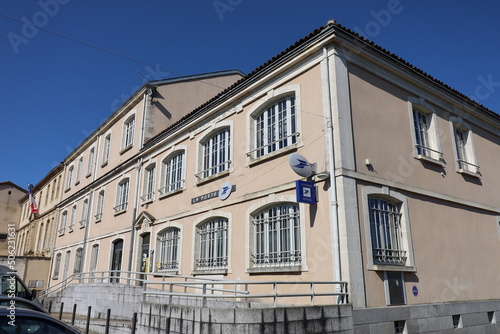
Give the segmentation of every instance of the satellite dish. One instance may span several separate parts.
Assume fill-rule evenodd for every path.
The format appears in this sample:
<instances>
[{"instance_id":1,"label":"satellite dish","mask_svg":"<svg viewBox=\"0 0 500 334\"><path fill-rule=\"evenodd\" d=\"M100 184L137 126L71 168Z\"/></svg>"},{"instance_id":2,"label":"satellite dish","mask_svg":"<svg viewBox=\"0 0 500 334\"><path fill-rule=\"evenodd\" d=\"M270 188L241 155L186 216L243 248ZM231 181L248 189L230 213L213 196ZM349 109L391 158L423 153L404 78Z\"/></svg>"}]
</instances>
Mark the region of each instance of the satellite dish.
<instances>
[{"instance_id":1,"label":"satellite dish","mask_svg":"<svg viewBox=\"0 0 500 334\"><path fill-rule=\"evenodd\" d=\"M300 154L296 153L292 153L289 157L289 164L295 173L303 177L309 177L315 174L315 171L314 164L309 163L307 159L303 156Z\"/></svg>"}]
</instances>

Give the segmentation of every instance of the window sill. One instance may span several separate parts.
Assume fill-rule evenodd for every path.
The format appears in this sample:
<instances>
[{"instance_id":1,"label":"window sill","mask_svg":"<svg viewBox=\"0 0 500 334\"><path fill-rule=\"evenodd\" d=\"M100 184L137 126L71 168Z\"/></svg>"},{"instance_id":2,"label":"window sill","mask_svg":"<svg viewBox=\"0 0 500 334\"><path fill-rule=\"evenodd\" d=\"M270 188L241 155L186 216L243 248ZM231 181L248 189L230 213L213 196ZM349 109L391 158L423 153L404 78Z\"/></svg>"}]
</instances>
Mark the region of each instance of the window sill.
<instances>
[{"instance_id":1,"label":"window sill","mask_svg":"<svg viewBox=\"0 0 500 334\"><path fill-rule=\"evenodd\" d=\"M268 266L247 268L246 272L252 274L257 274L264 273L262 274L275 273L284 273L297 272L301 272L305 271L305 270L302 265L291 265L289 266L278 267L274 267Z\"/></svg>"},{"instance_id":2,"label":"window sill","mask_svg":"<svg viewBox=\"0 0 500 334\"><path fill-rule=\"evenodd\" d=\"M154 200L154 198L150 198L152 199L142 200L141 201L141 205L146 205L152 203Z\"/></svg>"},{"instance_id":3,"label":"window sill","mask_svg":"<svg viewBox=\"0 0 500 334\"><path fill-rule=\"evenodd\" d=\"M184 188L180 188L163 194L160 193L158 199L162 199L182 192L186 189Z\"/></svg>"},{"instance_id":4,"label":"window sill","mask_svg":"<svg viewBox=\"0 0 500 334\"><path fill-rule=\"evenodd\" d=\"M121 210L114 213L114 216L117 216L125 213L126 211L127 213L127 209L123 209L125 210Z\"/></svg>"},{"instance_id":5,"label":"window sill","mask_svg":"<svg viewBox=\"0 0 500 334\"><path fill-rule=\"evenodd\" d=\"M191 275L226 275L228 274L228 270L227 268L225 269L199 269L193 270L191 271Z\"/></svg>"},{"instance_id":6,"label":"window sill","mask_svg":"<svg viewBox=\"0 0 500 334\"><path fill-rule=\"evenodd\" d=\"M459 169L458 168L457 173L473 177L480 179L481 179L481 175L478 173L477 172L475 173L471 171L463 169Z\"/></svg>"},{"instance_id":7,"label":"window sill","mask_svg":"<svg viewBox=\"0 0 500 334\"><path fill-rule=\"evenodd\" d=\"M64 192L66 193L67 192L71 190L71 187L66 187L68 188L65 188Z\"/></svg>"},{"instance_id":8,"label":"window sill","mask_svg":"<svg viewBox=\"0 0 500 334\"><path fill-rule=\"evenodd\" d=\"M91 177L92 173L88 173L88 175L87 173L85 177L87 178Z\"/></svg>"},{"instance_id":9,"label":"window sill","mask_svg":"<svg viewBox=\"0 0 500 334\"><path fill-rule=\"evenodd\" d=\"M296 143L278 150L261 156L256 158L252 158L251 153L247 153L248 166L258 165L259 164L265 161L270 160L295 150L302 145L299 141L298 143Z\"/></svg>"},{"instance_id":10,"label":"window sill","mask_svg":"<svg viewBox=\"0 0 500 334\"><path fill-rule=\"evenodd\" d=\"M369 267L368 266L368 270L375 271L383 271L402 272L417 272L416 267L414 266L399 265L385 264L374 264Z\"/></svg>"},{"instance_id":11,"label":"window sill","mask_svg":"<svg viewBox=\"0 0 500 334\"><path fill-rule=\"evenodd\" d=\"M424 155L417 155L414 157L418 160L419 160L443 167L445 166L445 165L444 161L435 159Z\"/></svg>"},{"instance_id":12,"label":"window sill","mask_svg":"<svg viewBox=\"0 0 500 334\"><path fill-rule=\"evenodd\" d=\"M133 146L132 144L129 145L123 148L122 149L119 153L121 155L130 150Z\"/></svg>"},{"instance_id":13,"label":"window sill","mask_svg":"<svg viewBox=\"0 0 500 334\"><path fill-rule=\"evenodd\" d=\"M198 180L196 184L198 187L198 185L202 185L206 183L208 183L214 180L221 178L230 174L231 172L230 170L226 170L214 175L201 179Z\"/></svg>"},{"instance_id":14,"label":"window sill","mask_svg":"<svg viewBox=\"0 0 500 334\"><path fill-rule=\"evenodd\" d=\"M108 161L106 161L101 164L101 168L103 168L107 166L108 165Z\"/></svg>"},{"instance_id":15,"label":"window sill","mask_svg":"<svg viewBox=\"0 0 500 334\"><path fill-rule=\"evenodd\" d=\"M80 180L79 180L75 182L75 186L79 185L80 184Z\"/></svg>"},{"instance_id":16,"label":"window sill","mask_svg":"<svg viewBox=\"0 0 500 334\"><path fill-rule=\"evenodd\" d=\"M179 275L179 270L177 269L161 269L163 270L158 270L154 273L159 274L164 274ZM162 277L164 276L158 275L152 275L155 277Z\"/></svg>"}]
</instances>

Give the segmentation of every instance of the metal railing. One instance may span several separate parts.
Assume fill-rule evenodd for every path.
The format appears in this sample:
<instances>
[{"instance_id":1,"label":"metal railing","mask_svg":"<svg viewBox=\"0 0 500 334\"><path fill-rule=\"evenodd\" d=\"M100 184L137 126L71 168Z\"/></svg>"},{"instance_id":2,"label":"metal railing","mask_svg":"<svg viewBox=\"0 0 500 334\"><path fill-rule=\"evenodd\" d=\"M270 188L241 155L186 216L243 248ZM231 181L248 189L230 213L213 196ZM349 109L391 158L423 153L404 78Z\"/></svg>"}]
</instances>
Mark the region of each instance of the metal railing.
<instances>
[{"instance_id":1,"label":"metal railing","mask_svg":"<svg viewBox=\"0 0 500 334\"><path fill-rule=\"evenodd\" d=\"M205 278L177 275L165 273L149 273L112 270L108 271L90 272L74 274L61 282L44 290L41 294L42 299L63 290L70 284L112 283L129 285L142 286L144 300L149 296L168 296L171 303L173 297L184 298L198 298L204 307L209 299L228 300L240 302L248 302L273 303L276 307L279 301L292 298L306 299L306 303L315 305L318 298L328 298L322 303L333 304L340 304L348 302L347 282L339 281L248 281Z\"/></svg>"},{"instance_id":2,"label":"metal railing","mask_svg":"<svg viewBox=\"0 0 500 334\"><path fill-rule=\"evenodd\" d=\"M299 131L280 138L276 140L266 144L260 146L246 153L246 156L252 158L252 159L256 159L262 156L292 145L294 144L293 142L282 147L276 148L273 149L272 146L288 140L290 137L292 141L295 140L295 142L300 135ZM253 156L255 152L256 156Z\"/></svg>"}]
</instances>

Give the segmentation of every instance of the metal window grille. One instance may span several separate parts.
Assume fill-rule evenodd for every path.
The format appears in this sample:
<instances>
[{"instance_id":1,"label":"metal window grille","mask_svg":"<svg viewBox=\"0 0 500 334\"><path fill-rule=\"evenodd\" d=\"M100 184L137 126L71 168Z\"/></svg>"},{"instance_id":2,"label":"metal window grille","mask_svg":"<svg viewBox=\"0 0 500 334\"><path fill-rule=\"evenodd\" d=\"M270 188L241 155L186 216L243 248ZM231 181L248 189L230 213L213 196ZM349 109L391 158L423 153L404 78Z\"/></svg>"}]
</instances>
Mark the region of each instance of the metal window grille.
<instances>
[{"instance_id":1,"label":"metal window grille","mask_svg":"<svg viewBox=\"0 0 500 334\"><path fill-rule=\"evenodd\" d=\"M158 266L157 266L159 270L175 270L179 268L178 255L178 245L180 236L179 235L180 230L177 228L172 228L163 232L158 235L158 239L160 244L160 256Z\"/></svg>"},{"instance_id":2,"label":"metal window grille","mask_svg":"<svg viewBox=\"0 0 500 334\"><path fill-rule=\"evenodd\" d=\"M277 267L295 265L300 265L302 260L300 236L300 214L298 205L292 204L283 204L263 210L253 218L254 232L254 251L252 255L252 261L257 266L266 266Z\"/></svg>"},{"instance_id":3,"label":"metal window grille","mask_svg":"<svg viewBox=\"0 0 500 334\"><path fill-rule=\"evenodd\" d=\"M198 227L197 231L198 235L199 253L197 261L196 261L198 269L222 269L227 268L228 262L228 252L227 248L228 244L228 220L224 218L221 218L209 221Z\"/></svg>"},{"instance_id":4,"label":"metal window grille","mask_svg":"<svg viewBox=\"0 0 500 334\"><path fill-rule=\"evenodd\" d=\"M230 136L229 127L217 133L206 141L203 145L203 169L197 176L201 176L203 179L217 174L229 169L231 161L230 160Z\"/></svg>"},{"instance_id":5,"label":"metal window grille","mask_svg":"<svg viewBox=\"0 0 500 334\"><path fill-rule=\"evenodd\" d=\"M405 265L407 257L407 252L403 249L402 234L401 217L399 205L377 198L369 198L369 212L373 254L374 263Z\"/></svg>"},{"instance_id":6,"label":"metal window grille","mask_svg":"<svg viewBox=\"0 0 500 334\"><path fill-rule=\"evenodd\" d=\"M254 151L257 157L265 155L293 144L297 142L298 133L296 128L295 97L291 96L281 100L267 108L257 116L255 120L256 124L256 148Z\"/></svg>"},{"instance_id":7,"label":"metal window grille","mask_svg":"<svg viewBox=\"0 0 500 334\"><path fill-rule=\"evenodd\" d=\"M184 163L184 152L181 152L164 162L163 170L164 176L163 175L164 182L164 186L159 190L161 194L167 194L175 191L182 188L184 185L183 173Z\"/></svg>"}]
</instances>

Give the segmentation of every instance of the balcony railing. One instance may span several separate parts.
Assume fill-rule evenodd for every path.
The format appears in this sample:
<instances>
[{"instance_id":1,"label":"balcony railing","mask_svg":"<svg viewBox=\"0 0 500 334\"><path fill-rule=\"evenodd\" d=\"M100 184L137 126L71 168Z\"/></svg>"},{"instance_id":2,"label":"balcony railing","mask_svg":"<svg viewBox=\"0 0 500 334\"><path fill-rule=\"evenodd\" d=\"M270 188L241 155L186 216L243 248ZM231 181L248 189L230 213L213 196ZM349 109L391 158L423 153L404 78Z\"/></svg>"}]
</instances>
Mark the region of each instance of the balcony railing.
<instances>
[{"instance_id":1,"label":"balcony railing","mask_svg":"<svg viewBox=\"0 0 500 334\"><path fill-rule=\"evenodd\" d=\"M128 202L123 202L125 203L122 203L118 205L113 208L115 212L116 213L117 213L127 210L128 204Z\"/></svg>"}]
</instances>

